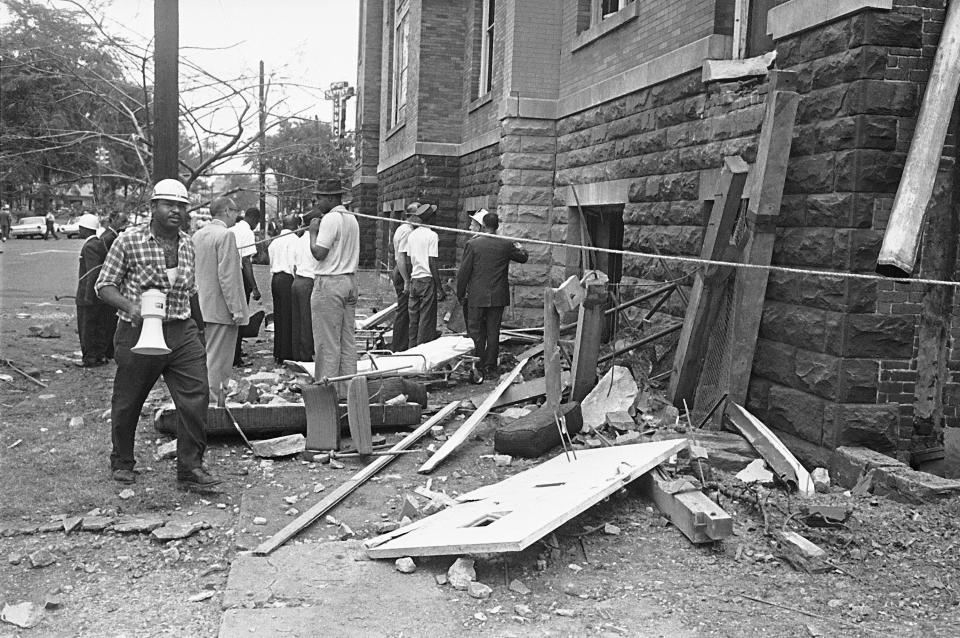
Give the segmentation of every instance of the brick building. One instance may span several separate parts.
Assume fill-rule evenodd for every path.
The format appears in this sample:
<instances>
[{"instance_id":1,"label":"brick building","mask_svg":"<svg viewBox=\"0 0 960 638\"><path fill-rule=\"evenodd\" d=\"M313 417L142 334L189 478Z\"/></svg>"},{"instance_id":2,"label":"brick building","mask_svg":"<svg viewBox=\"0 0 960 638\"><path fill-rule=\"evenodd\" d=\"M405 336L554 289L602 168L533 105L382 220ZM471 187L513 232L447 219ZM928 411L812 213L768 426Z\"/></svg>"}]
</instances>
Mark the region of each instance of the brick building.
<instances>
[{"instance_id":1,"label":"brick building","mask_svg":"<svg viewBox=\"0 0 960 638\"><path fill-rule=\"evenodd\" d=\"M596 245L664 255L698 255L705 225L704 208L726 155L754 162L767 80L704 83L703 61L777 52L775 67L796 72L800 103L772 263L860 273L872 273L945 14L945 0L361 0L356 190L361 212L396 218L406 203L418 199L440 204L440 225L465 228L466 214L482 207L499 211L505 235L578 243L582 233ZM941 442L941 427L959 425L960 388L950 342L952 289L771 272L748 396L748 407L809 459L836 446L861 444L900 455ZM956 259L952 214L954 148L949 137L922 248L922 275L953 279ZM578 269L576 251L533 245L529 264L513 268L513 320L542 318L542 287ZM658 259L600 259L614 282L664 281L670 278ZM389 265L391 224L370 224L369 258ZM442 235L441 259L454 266L458 235ZM586 212L587 228L580 228L577 204ZM674 272L689 273L691 268L675 265ZM682 306L666 307L681 316Z\"/></svg>"}]
</instances>

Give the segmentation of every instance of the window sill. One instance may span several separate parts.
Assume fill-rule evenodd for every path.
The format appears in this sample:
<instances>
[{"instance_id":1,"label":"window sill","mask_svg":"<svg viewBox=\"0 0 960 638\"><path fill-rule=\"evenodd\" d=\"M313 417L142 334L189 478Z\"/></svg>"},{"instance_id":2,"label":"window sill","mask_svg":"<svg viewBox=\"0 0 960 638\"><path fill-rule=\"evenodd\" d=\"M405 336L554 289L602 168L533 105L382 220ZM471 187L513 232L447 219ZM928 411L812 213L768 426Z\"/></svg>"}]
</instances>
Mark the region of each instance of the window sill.
<instances>
[{"instance_id":1,"label":"window sill","mask_svg":"<svg viewBox=\"0 0 960 638\"><path fill-rule=\"evenodd\" d=\"M600 38L637 18L638 12L639 1L635 1L622 9L613 16L603 20L582 32L574 38L571 51L575 51L588 45Z\"/></svg>"},{"instance_id":2,"label":"window sill","mask_svg":"<svg viewBox=\"0 0 960 638\"><path fill-rule=\"evenodd\" d=\"M391 128L387 132L384 138L384 141L388 140L398 132L405 127L405 119L396 124Z\"/></svg>"},{"instance_id":3,"label":"window sill","mask_svg":"<svg viewBox=\"0 0 960 638\"><path fill-rule=\"evenodd\" d=\"M474 111L491 102L493 93L492 91L488 91L488 92L476 99L471 102L468 106L468 113Z\"/></svg>"}]
</instances>

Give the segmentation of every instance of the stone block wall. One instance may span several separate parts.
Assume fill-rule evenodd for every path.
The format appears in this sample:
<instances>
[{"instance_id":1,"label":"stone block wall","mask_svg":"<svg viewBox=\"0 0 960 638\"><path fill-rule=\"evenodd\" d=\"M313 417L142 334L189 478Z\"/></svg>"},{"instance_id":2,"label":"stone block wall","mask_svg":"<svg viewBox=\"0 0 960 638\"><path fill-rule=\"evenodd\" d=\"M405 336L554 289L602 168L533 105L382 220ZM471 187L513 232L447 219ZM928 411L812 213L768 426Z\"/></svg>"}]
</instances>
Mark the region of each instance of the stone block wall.
<instances>
[{"instance_id":1,"label":"stone block wall","mask_svg":"<svg viewBox=\"0 0 960 638\"><path fill-rule=\"evenodd\" d=\"M377 222L367 218L357 218L360 231L360 268L374 268L377 256ZM378 210L377 183L358 183L353 185L351 194L352 198L351 209L366 215L376 215Z\"/></svg>"}]
</instances>

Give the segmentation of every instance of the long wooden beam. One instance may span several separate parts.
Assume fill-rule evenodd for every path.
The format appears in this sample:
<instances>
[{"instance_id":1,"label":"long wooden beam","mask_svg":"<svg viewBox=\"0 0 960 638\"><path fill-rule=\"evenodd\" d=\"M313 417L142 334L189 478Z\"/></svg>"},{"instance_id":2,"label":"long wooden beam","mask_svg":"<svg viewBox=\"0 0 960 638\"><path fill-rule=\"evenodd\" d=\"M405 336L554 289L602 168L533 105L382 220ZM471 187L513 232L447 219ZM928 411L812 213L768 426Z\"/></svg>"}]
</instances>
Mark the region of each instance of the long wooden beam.
<instances>
[{"instance_id":1,"label":"long wooden beam","mask_svg":"<svg viewBox=\"0 0 960 638\"><path fill-rule=\"evenodd\" d=\"M665 489L666 479L658 467L640 478L639 483L642 491L691 542L697 544L718 541L731 536L733 532L733 521L729 514L700 491L695 489L673 493Z\"/></svg>"},{"instance_id":2,"label":"long wooden beam","mask_svg":"<svg viewBox=\"0 0 960 638\"><path fill-rule=\"evenodd\" d=\"M927 207L933 192L945 141L960 83L960 2L949 2L940 38L900 183L894 200L879 254L876 270L880 274L896 277L909 277L913 272Z\"/></svg>"},{"instance_id":3,"label":"long wooden beam","mask_svg":"<svg viewBox=\"0 0 960 638\"><path fill-rule=\"evenodd\" d=\"M770 467L785 484L796 488L800 494L808 496L815 494L815 488L810 474L775 434L763 423L739 404L731 401L727 403L726 415L729 420L757 451Z\"/></svg>"},{"instance_id":4,"label":"long wooden beam","mask_svg":"<svg viewBox=\"0 0 960 638\"><path fill-rule=\"evenodd\" d=\"M316 504L303 513L282 529L254 549L253 553L257 555L267 555L317 520L396 458L395 453L388 456L380 456ZM439 424L457 409L460 404L459 400L450 403L391 448L389 452L398 452L407 449L428 433L433 426Z\"/></svg>"},{"instance_id":5,"label":"long wooden beam","mask_svg":"<svg viewBox=\"0 0 960 638\"><path fill-rule=\"evenodd\" d=\"M503 379L474 412L442 446L418 469L418 473L429 473L452 452L461 445L486 416L500 397L510 386L529 360L523 357L512 371L506 375Z\"/></svg>"}]
</instances>

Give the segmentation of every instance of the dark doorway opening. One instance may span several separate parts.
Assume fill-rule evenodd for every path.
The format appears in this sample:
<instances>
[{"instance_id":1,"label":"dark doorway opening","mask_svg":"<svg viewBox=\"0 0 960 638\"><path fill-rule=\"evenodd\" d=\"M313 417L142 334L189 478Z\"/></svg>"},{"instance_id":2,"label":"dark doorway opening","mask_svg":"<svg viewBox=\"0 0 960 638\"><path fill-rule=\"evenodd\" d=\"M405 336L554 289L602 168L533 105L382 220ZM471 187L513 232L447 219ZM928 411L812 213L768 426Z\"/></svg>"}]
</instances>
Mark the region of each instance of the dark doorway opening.
<instances>
[{"instance_id":1,"label":"dark doorway opening","mask_svg":"<svg viewBox=\"0 0 960 638\"><path fill-rule=\"evenodd\" d=\"M568 217L568 243L617 250L622 250L624 229L623 217L624 205L620 204L609 205L570 207ZM589 250L585 251L575 248L568 255L568 272L583 275L585 269L602 271L608 277L608 294L604 305L605 311L620 302L619 285L622 279L622 255ZM602 325L602 340L607 343L616 333L618 318L617 312L606 316Z\"/></svg>"}]
</instances>

